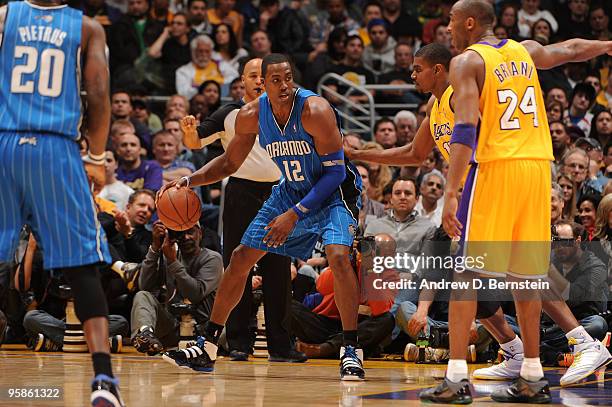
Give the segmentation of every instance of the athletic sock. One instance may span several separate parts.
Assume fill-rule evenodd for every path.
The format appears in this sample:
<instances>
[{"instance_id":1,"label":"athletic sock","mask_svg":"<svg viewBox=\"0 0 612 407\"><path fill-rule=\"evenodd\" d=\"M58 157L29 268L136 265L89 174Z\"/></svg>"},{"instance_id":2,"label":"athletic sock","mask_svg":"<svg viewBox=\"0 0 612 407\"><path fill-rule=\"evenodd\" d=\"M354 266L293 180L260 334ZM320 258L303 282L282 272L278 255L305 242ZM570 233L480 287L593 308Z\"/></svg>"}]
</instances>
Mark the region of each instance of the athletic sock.
<instances>
[{"instance_id":1,"label":"athletic sock","mask_svg":"<svg viewBox=\"0 0 612 407\"><path fill-rule=\"evenodd\" d=\"M97 352L92 354L93 367L95 376L100 375L98 374L103 374L112 378L114 377L112 372L111 359L110 354L106 353Z\"/></svg>"},{"instance_id":2,"label":"athletic sock","mask_svg":"<svg viewBox=\"0 0 612 407\"><path fill-rule=\"evenodd\" d=\"M460 359L450 359L448 363L446 374L446 378L452 382L457 383L464 379L468 379L468 369L466 360Z\"/></svg>"},{"instance_id":3,"label":"athletic sock","mask_svg":"<svg viewBox=\"0 0 612 407\"><path fill-rule=\"evenodd\" d=\"M507 353L513 355L524 353L522 340L517 336L515 336L515 338L503 344L500 344L500 347Z\"/></svg>"},{"instance_id":4,"label":"athletic sock","mask_svg":"<svg viewBox=\"0 0 612 407\"><path fill-rule=\"evenodd\" d=\"M579 326L573 329L566 334L566 338L569 340L571 338L577 339L579 343L587 342L591 342L595 340L588 334L588 333L582 325L579 325Z\"/></svg>"},{"instance_id":5,"label":"athletic sock","mask_svg":"<svg viewBox=\"0 0 612 407\"><path fill-rule=\"evenodd\" d=\"M344 331L343 332L343 345L357 347L358 340L357 331L358 330L352 330L348 331L346 330Z\"/></svg>"},{"instance_id":6,"label":"athletic sock","mask_svg":"<svg viewBox=\"0 0 612 407\"><path fill-rule=\"evenodd\" d=\"M541 363L539 358L524 358L522 363L520 372L520 376L525 379L532 382L540 380L544 377Z\"/></svg>"},{"instance_id":7,"label":"athletic sock","mask_svg":"<svg viewBox=\"0 0 612 407\"><path fill-rule=\"evenodd\" d=\"M222 332L224 327L209 320L205 323L204 334L206 340L215 344L216 345Z\"/></svg>"}]
</instances>

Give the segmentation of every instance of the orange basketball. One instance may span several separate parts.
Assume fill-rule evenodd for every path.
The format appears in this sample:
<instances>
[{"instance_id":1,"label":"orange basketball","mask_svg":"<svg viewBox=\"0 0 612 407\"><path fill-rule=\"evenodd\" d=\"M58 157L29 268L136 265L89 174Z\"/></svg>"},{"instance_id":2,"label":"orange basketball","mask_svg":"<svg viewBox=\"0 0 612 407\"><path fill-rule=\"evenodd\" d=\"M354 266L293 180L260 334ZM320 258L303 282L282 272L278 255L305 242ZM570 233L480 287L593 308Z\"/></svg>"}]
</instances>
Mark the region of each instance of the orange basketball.
<instances>
[{"instance_id":1,"label":"orange basketball","mask_svg":"<svg viewBox=\"0 0 612 407\"><path fill-rule=\"evenodd\" d=\"M191 188L179 188L171 187L162 192L157 201L157 214L162 223L169 229L176 231L182 231L187 230L194 226L200 219L201 204L198 196Z\"/></svg>"}]
</instances>

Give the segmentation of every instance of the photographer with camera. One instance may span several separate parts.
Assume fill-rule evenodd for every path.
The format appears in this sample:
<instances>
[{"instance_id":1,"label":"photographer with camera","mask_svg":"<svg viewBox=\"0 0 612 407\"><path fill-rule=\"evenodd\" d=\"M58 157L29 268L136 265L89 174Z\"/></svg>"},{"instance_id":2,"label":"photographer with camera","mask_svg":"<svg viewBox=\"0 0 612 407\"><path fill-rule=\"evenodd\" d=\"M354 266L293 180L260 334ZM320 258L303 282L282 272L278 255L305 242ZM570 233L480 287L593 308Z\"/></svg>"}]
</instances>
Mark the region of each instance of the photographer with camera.
<instances>
[{"instance_id":1,"label":"photographer with camera","mask_svg":"<svg viewBox=\"0 0 612 407\"><path fill-rule=\"evenodd\" d=\"M179 321L171 312L173 304L181 304L185 300L189 300L195 309L193 317L199 325L208 320L211 312L215 294L223 272L223 262L220 254L205 248L201 248L202 232L199 223L184 232L176 232L168 229L158 220L154 225L152 243L143 262L139 280L140 291L135 296L131 314L132 332L132 342L138 351L152 355L160 352L165 348L177 347L179 340Z\"/></svg>"}]
</instances>

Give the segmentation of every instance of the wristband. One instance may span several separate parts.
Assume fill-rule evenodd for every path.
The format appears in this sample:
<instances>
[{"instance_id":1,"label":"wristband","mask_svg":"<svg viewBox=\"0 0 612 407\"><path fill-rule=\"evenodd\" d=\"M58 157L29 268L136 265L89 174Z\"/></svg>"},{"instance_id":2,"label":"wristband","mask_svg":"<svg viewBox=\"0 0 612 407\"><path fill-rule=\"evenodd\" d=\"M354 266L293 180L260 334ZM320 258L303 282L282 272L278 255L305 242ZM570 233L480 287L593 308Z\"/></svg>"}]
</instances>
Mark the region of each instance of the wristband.
<instances>
[{"instance_id":1,"label":"wristband","mask_svg":"<svg viewBox=\"0 0 612 407\"><path fill-rule=\"evenodd\" d=\"M473 149L475 145L477 135L477 131L476 126L471 124L459 123L454 126L452 135L450 143L452 144L457 143L465 145Z\"/></svg>"},{"instance_id":2,"label":"wristband","mask_svg":"<svg viewBox=\"0 0 612 407\"><path fill-rule=\"evenodd\" d=\"M306 217L309 211L309 210L299 203L292 207L292 209L298 216L298 217L300 220Z\"/></svg>"},{"instance_id":3,"label":"wristband","mask_svg":"<svg viewBox=\"0 0 612 407\"><path fill-rule=\"evenodd\" d=\"M104 152L98 155L91 153L91 151L88 151L88 157L93 161L98 161L96 162L104 161L106 156L106 152Z\"/></svg>"}]
</instances>

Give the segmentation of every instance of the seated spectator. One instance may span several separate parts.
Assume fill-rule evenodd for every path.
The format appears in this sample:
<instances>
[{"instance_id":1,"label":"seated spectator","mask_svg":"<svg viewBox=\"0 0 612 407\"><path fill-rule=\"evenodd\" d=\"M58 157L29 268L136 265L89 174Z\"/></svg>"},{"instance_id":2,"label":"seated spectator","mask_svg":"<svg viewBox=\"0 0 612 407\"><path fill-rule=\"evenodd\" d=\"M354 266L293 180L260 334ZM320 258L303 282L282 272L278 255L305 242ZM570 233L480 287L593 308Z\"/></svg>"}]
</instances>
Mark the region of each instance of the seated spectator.
<instances>
[{"instance_id":1,"label":"seated spectator","mask_svg":"<svg viewBox=\"0 0 612 407\"><path fill-rule=\"evenodd\" d=\"M248 57L244 57L243 61L245 61L254 58L263 58L268 55L272 53L272 44L268 35L266 31L258 30L252 33L250 39L251 49Z\"/></svg>"},{"instance_id":2,"label":"seated spectator","mask_svg":"<svg viewBox=\"0 0 612 407\"><path fill-rule=\"evenodd\" d=\"M591 28L589 22L589 0L569 0L567 3L568 10L563 14L559 20L559 37L564 40L575 38L591 39Z\"/></svg>"},{"instance_id":3,"label":"seated spectator","mask_svg":"<svg viewBox=\"0 0 612 407\"><path fill-rule=\"evenodd\" d=\"M555 36L554 38L551 25L545 18L539 19L533 24L529 38L539 43L544 46L551 44L556 42Z\"/></svg>"},{"instance_id":4,"label":"seated spectator","mask_svg":"<svg viewBox=\"0 0 612 407\"><path fill-rule=\"evenodd\" d=\"M191 40L190 44L191 52L191 62L180 67L176 72L176 85L177 93L188 98L193 97L197 92L199 86L206 80L214 80L221 84L229 84L232 80L238 76L237 71L226 62L221 60L218 54L213 54L214 43L207 35L200 35Z\"/></svg>"},{"instance_id":5,"label":"seated spectator","mask_svg":"<svg viewBox=\"0 0 612 407\"><path fill-rule=\"evenodd\" d=\"M394 121L387 117L383 117L376 122L374 126L374 141L380 145L385 149L387 149L395 147L397 142L397 132L396 125Z\"/></svg>"},{"instance_id":6,"label":"seated spectator","mask_svg":"<svg viewBox=\"0 0 612 407\"><path fill-rule=\"evenodd\" d=\"M576 184L576 200L579 201L583 195L594 194L599 195L601 191L597 189L598 186L589 178L588 173L590 166L590 159L588 155L583 149L573 148L568 151L562 159L563 165L562 172L569 177Z\"/></svg>"},{"instance_id":7,"label":"seated spectator","mask_svg":"<svg viewBox=\"0 0 612 407\"><path fill-rule=\"evenodd\" d=\"M368 33L368 24L371 20L376 19L383 19L382 11L382 7L380 3L376 0L369 0L363 7L362 11L363 17L362 23L362 27L359 28L358 33L366 47L371 44L371 40Z\"/></svg>"},{"instance_id":8,"label":"seated spectator","mask_svg":"<svg viewBox=\"0 0 612 407\"><path fill-rule=\"evenodd\" d=\"M107 150L106 153L105 169L106 175L106 184L102 189L98 196L116 204L117 209L124 211L126 207L129 197L134 191L134 190L121 181L116 178L116 173L118 166L115 154L112 150Z\"/></svg>"},{"instance_id":9,"label":"seated spectator","mask_svg":"<svg viewBox=\"0 0 612 407\"><path fill-rule=\"evenodd\" d=\"M567 97L567 93L565 89L561 87L552 87L547 91L546 96L546 105L554 101L561 103L564 112L569 106L569 102Z\"/></svg>"},{"instance_id":10,"label":"seated spectator","mask_svg":"<svg viewBox=\"0 0 612 407\"><path fill-rule=\"evenodd\" d=\"M179 151L177 159L184 161L188 161L192 163L196 169L198 169L205 165L206 159L206 152L203 150L191 150L185 147L182 141L183 139L183 133L180 127L180 121L177 119L166 119L164 122L164 129L172 134L177 141Z\"/></svg>"},{"instance_id":11,"label":"seated spectator","mask_svg":"<svg viewBox=\"0 0 612 407\"><path fill-rule=\"evenodd\" d=\"M228 63L234 70L239 71L239 60L244 57L248 56L248 52L243 48L239 47L235 34L231 27L227 23L222 23L213 27L212 39L214 40L215 44L214 50L221 56L222 60Z\"/></svg>"},{"instance_id":12,"label":"seated spectator","mask_svg":"<svg viewBox=\"0 0 612 407\"><path fill-rule=\"evenodd\" d=\"M237 39L238 45L242 47L243 38L244 18L241 14L234 10L236 4L236 0L219 0L215 2L215 7L207 10L207 18L210 24L214 26L223 23L229 24L231 27Z\"/></svg>"},{"instance_id":13,"label":"seated spectator","mask_svg":"<svg viewBox=\"0 0 612 407\"><path fill-rule=\"evenodd\" d=\"M140 139L141 143L145 150L150 151L151 134L148 127L133 117L132 118L133 108L130 94L122 90L115 90L111 96L111 108L112 122L119 120L128 120L133 125L135 133L134 134Z\"/></svg>"},{"instance_id":14,"label":"seated spectator","mask_svg":"<svg viewBox=\"0 0 612 407\"><path fill-rule=\"evenodd\" d=\"M198 89L198 94L203 95L204 99L205 108L207 115L201 117L201 121L207 116L213 113L220 107L221 103L221 88L219 83L213 80L208 80L203 82Z\"/></svg>"},{"instance_id":15,"label":"seated spectator","mask_svg":"<svg viewBox=\"0 0 612 407\"><path fill-rule=\"evenodd\" d=\"M342 342L342 326L339 312L334 299L334 280L332 270L328 267L320 275L316 282L316 293L307 295L303 303L293 301L292 330L298 339L297 350L303 352L310 358L336 358L339 353ZM378 355L382 349L381 343L390 337L394 324L393 318L389 311L392 304L391 300L361 299L359 308L360 314L357 328L359 341L367 358ZM393 241L389 236L381 236L381 239ZM360 285L365 283L360 279Z\"/></svg>"},{"instance_id":16,"label":"seated spectator","mask_svg":"<svg viewBox=\"0 0 612 407\"><path fill-rule=\"evenodd\" d=\"M363 62L366 67L374 72L375 75L379 75L394 68L395 66L395 47L397 43L394 38L390 36L387 23L383 18L371 20L368 24L368 32L371 40L371 44L365 47L363 55Z\"/></svg>"},{"instance_id":17,"label":"seated spectator","mask_svg":"<svg viewBox=\"0 0 612 407\"><path fill-rule=\"evenodd\" d=\"M516 5L509 3L505 3L501 8L498 17L498 22L499 26L504 27L506 31L509 38L515 40L519 40L518 20L517 11Z\"/></svg>"},{"instance_id":18,"label":"seated spectator","mask_svg":"<svg viewBox=\"0 0 612 407\"><path fill-rule=\"evenodd\" d=\"M584 230L581 226L570 221L561 221L556 223L553 239L553 250L552 261L555 267L551 269L549 277L556 285L560 292L567 293L566 301L578 321L593 338L602 340L608 329L606 322L598 313L602 312L606 309L607 295L607 268L597 256L590 251L583 249L581 243ZM545 316L542 321L543 333L541 337L541 351L568 352L567 338L562 330Z\"/></svg>"},{"instance_id":19,"label":"seated spectator","mask_svg":"<svg viewBox=\"0 0 612 407\"><path fill-rule=\"evenodd\" d=\"M166 26L163 32L151 46L148 50L148 54L151 58L158 59L162 64L164 76L164 90L171 93L176 89L175 82L175 72L181 66L188 63L191 59L191 53L189 43L190 26L186 15L180 12L175 14L169 26Z\"/></svg>"},{"instance_id":20,"label":"seated spectator","mask_svg":"<svg viewBox=\"0 0 612 407\"><path fill-rule=\"evenodd\" d=\"M448 25L450 18L450 11L454 2L453 0L444 0L439 2L440 15L436 18L431 19L423 24L423 36L422 34L423 43L426 44L432 43L434 40L436 28L441 24Z\"/></svg>"},{"instance_id":21,"label":"seated spectator","mask_svg":"<svg viewBox=\"0 0 612 407\"><path fill-rule=\"evenodd\" d=\"M493 30L495 37L500 40L509 39L509 34L507 30L504 26L498 25L496 25Z\"/></svg>"},{"instance_id":22,"label":"seated spectator","mask_svg":"<svg viewBox=\"0 0 612 407\"><path fill-rule=\"evenodd\" d=\"M596 190L602 192L609 180L603 171L605 170L603 157L603 153L601 145L596 139L583 137L576 140L575 145L576 147L584 150L588 155L590 160L589 165L589 180Z\"/></svg>"},{"instance_id":23,"label":"seated spectator","mask_svg":"<svg viewBox=\"0 0 612 407\"><path fill-rule=\"evenodd\" d=\"M154 224L152 241L144 260L139 278L140 291L135 296L131 316L132 342L138 351L152 355L160 352L164 349L178 346L179 338L179 319L171 313L172 304L180 304L187 300L195 307L193 316L197 324L203 324L209 320L216 290L223 274L223 264L221 255L208 249L200 247L202 232L198 224L186 231L173 233L167 229L159 221Z\"/></svg>"},{"instance_id":24,"label":"seated spectator","mask_svg":"<svg viewBox=\"0 0 612 407\"><path fill-rule=\"evenodd\" d=\"M395 63L394 68L380 75L378 79L378 84L406 85L414 83L412 79L413 49L409 44L403 43L399 43L395 46L394 55ZM376 94L378 103L417 104L423 101L423 97L417 90L398 90L396 91L378 91ZM396 113L398 109L385 109L379 108L381 115L391 115Z\"/></svg>"},{"instance_id":25,"label":"seated spectator","mask_svg":"<svg viewBox=\"0 0 612 407\"><path fill-rule=\"evenodd\" d=\"M311 27L309 40L312 47L316 49L318 45L326 42L331 31L336 28L343 27L349 35L357 35L359 28L359 24L349 17L346 8L346 2L343 0L331 0L326 3L326 9L327 13L317 13Z\"/></svg>"},{"instance_id":26,"label":"seated spectator","mask_svg":"<svg viewBox=\"0 0 612 407\"><path fill-rule=\"evenodd\" d=\"M151 6L149 12L149 16L152 20L157 21L165 25L169 24L173 21L174 15L169 8L169 0L151 0Z\"/></svg>"},{"instance_id":27,"label":"seated spectator","mask_svg":"<svg viewBox=\"0 0 612 407\"><path fill-rule=\"evenodd\" d=\"M578 217L579 221L582 226L585 233L583 240L590 242L594 238L595 232L595 223L597 208L601 198L597 195L584 195L579 199L577 204L578 208Z\"/></svg>"},{"instance_id":28,"label":"seated spectator","mask_svg":"<svg viewBox=\"0 0 612 407\"><path fill-rule=\"evenodd\" d=\"M414 179L400 177L393 182L392 193L390 200L390 209L385 216L371 221L368 225L364 233L365 236L371 236L383 233L388 234L395 240L398 252L419 255L423 252L426 242L431 240L436 229L435 225L428 219L419 215L415 209L418 198L418 190Z\"/></svg>"},{"instance_id":29,"label":"seated spectator","mask_svg":"<svg viewBox=\"0 0 612 407\"><path fill-rule=\"evenodd\" d=\"M553 148L553 152L555 159L555 164L560 165L562 159L567 152L570 148L572 144L572 140L567 132L566 126L560 121L550 121L549 124Z\"/></svg>"},{"instance_id":30,"label":"seated spectator","mask_svg":"<svg viewBox=\"0 0 612 407\"><path fill-rule=\"evenodd\" d=\"M592 123L595 123L591 127L591 131L588 137L597 140L600 144L604 146L608 144L612 141L612 113L608 110L602 110L593 117Z\"/></svg>"},{"instance_id":31,"label":"seated spectator","mask_svg":"<svg viewBox=\"0 0 612 407\"><path fill-rule=\"evenodd\" d=\"M344 57L338 65L333 65L329 67L330 72L338 74L356 85L375 84L375 77L373 72L363 66L362 58L364 49L362 41L360 37L355 34L347 38ZM352 101L356 103L367 103L368 99L366 95L360 94L354 94L347 97ZM337 92L343 95L348 91L348 87L340 83L336 84L332 84L327 85L333 89L337 89ZM337 105L341 104L340 99L330 95L325 96L333 104Z\"/></svg>"},{"instance_id":32,"label":"seated spectator","mask_svg":"<svg viewBox=\"0 0 612 407\"><path fill-rule=\"evenodd\" d=\"M141 83L142 79L135 73L134 64L141 56L146 55L146 49L157 39L164 29L165 24L148 17L150 3L146 0L129 0L127 12L121 19L112 25L109 31L108 44L110 55L109 64L112 78L115 86L131 86L135 83Z\"/></svg>"},{"instance_id":33,"label":"seated spectator","mask_svg":"<svg viewBox=\"0 0 612 407\"><path fill-rule=\"evenodd\" d=\"M346 133L343 139L343 142L345 146L353 149L361 149L363 145L363 140L359 134L357 133Z\"/></svg>"},{"instance_id":34,"label":"seated spectator","mask_svg":"<svg viewBox=\"0 0 612 407\"><path fill-rule=\"evenodd\" d=\"M115 228L124 238L123 244L124 248L123 252L125 261L133 263L138 263L142 262L146 254L152 238L151 232L145 227L150 221L155 211L155 194L151 191L146 189L142 189L135 192L129 197L125 212L117 212L115 216Z\"/></svg>"},{"instance_id":35,"label":"seated spectator","mask_svg":"<svg viewBox=\"0 0 612 407\"><path fill-rule=\"evenodd\" d=\"M362 179L362 207L359 216L359 226L362 231L366 229L368 223L373 219L379 218L385 215L385 209L383 204L377 201L372 200L368 198L368 193L370 188L369 175L369 164L359 161L353 161L353 163L357 169Z\"/></svg>"},{"instance_id":36,"label":"seated spectator","mask_svg":"<svg viewBox=\"0 0 612 407\"><path fill-rule=\"evenodd\" d=\"M208 21L207 10L207 2L204 0L188 0L188 16L191 27L190 37L192 37L203 34L207 35L211 35L213 27L211 23Z\"/></svg>"},{"instance_id":37,"label":"seated spectator","mask_svg":"<svg viewBox=\"0 0 612 407\"><path fill-rule=\"evenodd\" d=\"M23 319L23 326L28 337L28 347L37 352L62 351L66 326L64 319L67 300L60 293L60 286L66 283L62 278L53 277L49 271L44 269L42 253L35 240L33 234L29 234L27 248L22 260L16 269L14 279L16 289L27 297L31 294L29 308ZM128 321L120 315L111 315L109 317L109 334L114 345L110 348L116 352L121 348L122 336L126 336L128 332Z\"/></svg>"},{"instance_id":38,"label":"seated spectator","mask_svg":"<svg viewBox=\"0 0 612 407\"><path fill-rule=\"evenodd\" d=\"M434 35L433 42L440 44L447 48L447 49L453 53L453 56L456 55L456 51L454 47L451 42L451 37L448 31L448 23L441 22L436 25L434 29Z\"/></svg>"},{"instance_id":39,"label":"seated spectator","mask_svg":"<svg viewBox=\"0 0 612 407\"><path fill-rule=\"evenodd\" d=\"M180 120L185 116L189 114L190 106L189 99L180 95L176 94L171 96L166 103L164 116L164 120L172 119L176 120Z\"/></svg>"},{"instance_id":40,"label":"seated spectator","mask_svg":"<svg viewBox=\"0 0 612 407\"><path fill-rule=\"evenodd\" d=\"M404 11L400 0L382 0L383 12L383 18L390 24L390 32L394 39L399 42L406 42L416 47L422 35L422 25L416 17Z\"/></svg>"},{"instance_id":41,"label":"seated spectator","mask_svg":"<svg viewBox=\"0 0 612 407\"><path fill-rule=\"evenodd\" d=\"M559 102L554 100L546 104L546 108L547 118L549 124L555 121L563 121L563 114L564 110L563 105Z\"/></svg>"},{"instance_id":42,"label":"seated spectator","mask_svg":"<svg viewBox=\"0 0 612 407\"><path fill-rule=\"evenodd\" d=\"M245 88L243 83L242 82L241 78L236 78L231 82L230 87L230 93L229 95L232 100L233 101L237 102L241 100L245 95Z\"/></svg>"},{"instance_id":43,"label":"seated spectator","mask_svg":"<svg viewBox=\"0 0 612 407\"><path fill-rule=\"evenodd\" d=\"M446 180L438 170L434 169L423 176L420 186L419 197L415 209L418 214L431 220L433 224L437 227L441 226L442 221L443 197L445 184Z\"/></svg>"},{"instance_id":44,"label":"seated spectator","mask_svg":"<svg viewBox=\"0 0 612 407\"><path fill-rule=\"evenodd\" d=\"M322 43L316 48L310 52L307 58L308 69L304 71L304 86L308 89L316 89L319 81L321 77L332 69L333 67L342 63L345 56L345 49L348 36L347 31L342 27L334 29L329 35L326 43ZM361 53L364 52L362 48Z\"/></svg>"},{"instance_id":45,"label":"seated spectator","mask_svg":"<svg viewBox=\"0 0 612 407\"><path fill-rule=\"evenodd\" d=\"M392 173L390 168L388 165L373 163L369 163L369 180L371 188L368 189L368 197L376 201L382 201L382 192L385 187L392 179ZM374 149L383 150L382 146L375 142L367 142L363 144L362 149Z\"/></svg>"},{"instance_id":46,"label":"seated spectator","mask_svg":"<svg viewBox=\"0 0 612 407\"><path fill-rule=\"evenodd\" d=\"M550 23L554 34L558 29L558 23L554 16L547 10L540 10L540 0L521 0L521 7L517 13L518 21L519 35L523 38L528 38L534 23L538 20L542 18L546 19Z\"/></svg>"},{"instance_id":47,"label":"seated spectator","mask_svg":"<svg viewBox=\"0 0 612 407\"><path fill-rule=\"evenodd\" d=\"M158 131L162 129L162 124L161 120L157 114L151 112L147 104L144 100L140 99L134 99L132 102L133 109L132 116L134 119L146 126L149 132L153 133Z\"/></svg>"},{"instance_id":48,"label":"seated spectator","mask_svg":"<svg viewBox=\"0 0 612 407\"><path fill-rule=\"evenodd\" d=\"M562 188L554 181L552 185L551 200L551 223L553 224L563 219L564 201L564 193Z\"/></svg>"},{"instance_id":49,"label":"seated spectator","mask_svg":"<svg viewBox=\"0 0 612 407\"><path fill-rule=\"evenodd\" d=\"M593 2L590 9L589 14L589 23L591 31L591 37L595 39L607 41L612 39L612 33L609 28L609 16L603 4L604 3L597 3Z\"/></svg>"},{"instance_id":50,"label":"seated spectator","mask_svg":"<svg viewBox=\"0 0 612 407\"><path fill-rule=\"evenodd\" d=\"M403 146L412 142L416 134L417 128L417 119L415 115L411 111L405 110L401 110L394 116L393 120L396 126L397 132L396 131L397 139L396 146Z\"/></svg>"},{"instance_id":51,"label":"seated spectator","mask_svg":"<svg viewBox=\"0 0 612 407\"><path fill-rule=\"evenodd\" d=\"M557 183L563 191L563 213L562 218L567 220L571 220L575 219L577 213L576 198L576 192L577 188L575 183L569 175L562 174L557 177Z\"/></svg>"},{"instance_id":52,"label":"seated spectator","mask_svg":"<svg viewBox=\"0 0 612 407\"><path fill-rule=\"evenodd\" d=\"M114 24L120 20L122 16L122 11L102 0L84 0L81 7L83 14L93 19L102 25L105 30L108 39L111 30L112 24Z\"/></svg>"},{"instance_id":53,"label":"seated spectator","mask_svg":"<svg viewBox=\"0 0 612 407\"><path fill-rule=\"evenodd\" d=\"M120 119L113 122L110 129L110 136L107 143L107 149L115 151L117 150L119 142L119 137L124 134L135 134L135 129L132 123L128 120ZM146 151L144 149L142 154L146 155ZM85 141L88 139L84 138L81 140ZM88 150L84 150L85 153Z\"/></svg>"},{"instance_id":54,"label":"seated spectator","mask_svg":"<svg viewBox=\"0 0 612 407\"><path fill-rule=\"evenodd\" d=\"M590 85L582 83L578 83L574 88L570 99L571 103L567 111L567 116L566 120L568 125L572 125L581 129L585 134L589 134L591 127L591 123L593 115L589 110L595 99L595 89Z\"/></svg>"},{"instance_id":55,"label":"seated spectator","mask_svg":"<svg viewBox=\"0 0 612 407\"><path fill-rule=\"evenodd\" d=\"M155 161L143 160L140 155L141 148L139 139L133 134L129 134L120 135L116 153L119 160L119 167L117 171L117 178L124 183L135 190L146 188L155 191L159 190L162 185L162 169Z\"/></svg>"},{"instance_id":56,"label":"seated spectator","mask_svg":"<svg viewBox=\"0 0 612 407\"><path fill-rule=\"evenodd\" d=\"M191 162L179 160L177 157L179 150L179 145L176 138L168 131L162 130L154 135L153 142L153 154L157 163L161 166L163 173L163 185L173 180L184 176L188 176L195 172L195 168Z\"/></svg>"},{"instance_id":57,"label":"seated spectator","mask_svg":"<svg viewBox=\"0 0 612 407\"><path fill-rule=\"evenodd\" d=\"M598 206L595 224L595 237L592 239L600 244L593 243L591 246L592 250L602 262L606 265L607 271L607 276L608 294L612 289L612 218L610 214L612 211L612 195L605 195Z\"/></svg>"}]
</instances>

